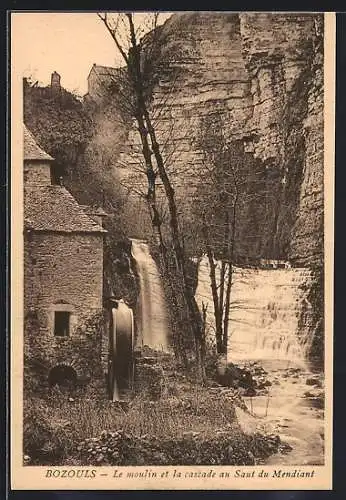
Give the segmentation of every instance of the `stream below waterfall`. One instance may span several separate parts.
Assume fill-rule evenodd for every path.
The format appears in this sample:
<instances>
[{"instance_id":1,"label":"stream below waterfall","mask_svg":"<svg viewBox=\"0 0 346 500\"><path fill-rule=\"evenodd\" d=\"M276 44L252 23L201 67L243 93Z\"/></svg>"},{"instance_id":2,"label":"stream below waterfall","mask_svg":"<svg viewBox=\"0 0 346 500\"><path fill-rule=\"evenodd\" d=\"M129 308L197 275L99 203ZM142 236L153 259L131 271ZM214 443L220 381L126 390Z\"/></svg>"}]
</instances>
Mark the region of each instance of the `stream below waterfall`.
<instances>
[{"instance_id":1,"label":"stream below waterfall","mask_svg":"<svg viewBox=\"0 0 346 500\"><path fill-rule=\"evenodd\" d=\"M298 336L300 311L304 302L304 307L310 307L307 299L311 275L308 269L285 269L275 270L247 269L235 269L230 316L229 362L240 365L257 363L265 370L269 385L264 392L259 390L254 397L244 397L247 406L252 415L253 425L261 431L279 434L282 441L290 445L291 451L286 454L279 454L272 456L266 461L266 465L320 465L324 463L324 384L323 375L311 372L305 360L305 349L311 340L307 334ZM133 239L132 244L132 254L136 262L140 285L137 315L138 320L136 345L149 347L158 350L170 350L168 318L163 288L159 270L145 241ZM208 266L204 260L199 267L196 297L199 307L207 304L207 335L213 339L213 305L210 288Z\"/></svg>"},{"instance_id":2,"label":"stream below waterfall","mask_svg":"<svg viewBox=\"0 0 346 500\"><path fill-rule=\"evenodd\" d=\"M290 445L292 449L289 453L276 455L269 458L266 464L301 465L324 464L324 382L322 374L312 373L306 361L305 353L311 341L311 329L302 327L299 320L302 309L312 307L307 298L311 281L311 272L306 268L280 269L248 269L234 268L232 290L230 318L230 332L228 348L228 361L240 365L258 363L266 372L271 385L266 388L267 395L260 391L252 398L244 398L248 408L255 417L254 425L266 431L279 434L282 440ZM196 296L199 306L207 306L207 334L213 339L213 303L210 288L209 269L208 262L204 258L199 266Z\"/></svg>"},{"instance_id":3,"label":"stream below waterfall","mask_svg":"<svg viewBox=\"0 0 346 500\"><path fill-rule=\"evenodd\" d=\"M290 445L292 449L289 453L273 455L266 460L266 465L324 465L324 392L322 388L310 386L306 382L313 381L315 376L310 370L292 366L288 367L286 362L270 360L263 361L259 364L266 370L273 382L266 395L259 395L251 398L243 397L249 410L255 418L254 422L257 429L267 433L279 434L282 441ZM322 383L321 377L317 377L316 381L321 387Z\"/></svg>"}]
</instances>

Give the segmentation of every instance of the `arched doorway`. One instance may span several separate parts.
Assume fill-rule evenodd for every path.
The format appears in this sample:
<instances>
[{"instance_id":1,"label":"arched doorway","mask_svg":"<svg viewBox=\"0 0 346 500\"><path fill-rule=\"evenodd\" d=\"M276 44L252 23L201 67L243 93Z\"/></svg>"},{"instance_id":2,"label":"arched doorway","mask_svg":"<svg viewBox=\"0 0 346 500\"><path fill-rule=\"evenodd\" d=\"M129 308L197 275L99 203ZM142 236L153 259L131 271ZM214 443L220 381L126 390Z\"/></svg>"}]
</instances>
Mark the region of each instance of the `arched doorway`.
<instances>
[{"instance_id":1,"label":"arched doorway","mask_svg":"<svg viewBox=\"0 0 346 500\"><path fill-rule=\"evenodd\" d=\"M77 379L77 374L75 370L71 366L65 365L59 365L52 368L49 373L48 377L48 381L49 387L53 387L57 385L61 388L69 389L73 389L76 387Z\"/></svg>"}]
</instances>

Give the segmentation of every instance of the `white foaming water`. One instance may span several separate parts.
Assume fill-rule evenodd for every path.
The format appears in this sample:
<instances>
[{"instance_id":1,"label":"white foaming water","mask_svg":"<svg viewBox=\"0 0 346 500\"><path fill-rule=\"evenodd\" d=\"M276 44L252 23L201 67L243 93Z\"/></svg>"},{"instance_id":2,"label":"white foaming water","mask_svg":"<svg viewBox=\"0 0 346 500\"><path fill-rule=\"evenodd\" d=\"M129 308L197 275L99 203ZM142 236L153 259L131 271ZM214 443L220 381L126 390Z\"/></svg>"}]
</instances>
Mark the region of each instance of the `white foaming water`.
<instances>
[{"instance_id":1,"label":"white foaming water","mask_svg":"<svg viewBox=\"0 0 346 500\"><path fill-rule=\"evenodd\" d=\"M153 349L167 351L169 346L168 323L168 319L161 277L157 266L150 253L148 245L145 241L141 240L132 239L132 256L136 260L140 283L137 317L138 317L138 332L136 344L139 346L147 346Z\"/></svg>"},{"instance_id":2,"label":"white foaming water","mask_svg":"<svg viewBox=\"0 0 346 500\"><path fill-rule=\"evenodd\" d=\"M298 338L299 317L303 301L307 302L307 292L311 278L311 272L306 269L277 269L271 270L234 268L231 301L229 336L229 360L286 360L299 365L305 365L305 350L310 338ZM208 261L204 257L199 266L198 283L196 298L200 307L204 304L208 304L207 319L207 331L212 336L214 329L214 313L213 302L210 287L209 268Z\"/></svg>"}]
</instances>

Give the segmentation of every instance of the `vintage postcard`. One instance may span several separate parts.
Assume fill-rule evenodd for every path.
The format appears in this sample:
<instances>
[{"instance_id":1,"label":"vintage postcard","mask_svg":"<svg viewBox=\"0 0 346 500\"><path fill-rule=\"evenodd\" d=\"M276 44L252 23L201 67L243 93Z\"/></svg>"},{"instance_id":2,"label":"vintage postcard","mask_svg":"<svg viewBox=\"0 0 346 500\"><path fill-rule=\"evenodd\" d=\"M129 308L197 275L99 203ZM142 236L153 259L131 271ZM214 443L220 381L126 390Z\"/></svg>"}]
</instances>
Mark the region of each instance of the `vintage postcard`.
<instances>
[{"instance_id":1,"label":"vintage postcard","mask_svg":"<svg viewBox=\"0 0 346 500\"><path fill-rule=\"evenodd\" d=\"M303 12L76 12L11 11L11 265L11 488L24 490L177 490L181 489L226 490L320 490L332 488L333 289L335 13Z\"/></svg>"}]
</instances>

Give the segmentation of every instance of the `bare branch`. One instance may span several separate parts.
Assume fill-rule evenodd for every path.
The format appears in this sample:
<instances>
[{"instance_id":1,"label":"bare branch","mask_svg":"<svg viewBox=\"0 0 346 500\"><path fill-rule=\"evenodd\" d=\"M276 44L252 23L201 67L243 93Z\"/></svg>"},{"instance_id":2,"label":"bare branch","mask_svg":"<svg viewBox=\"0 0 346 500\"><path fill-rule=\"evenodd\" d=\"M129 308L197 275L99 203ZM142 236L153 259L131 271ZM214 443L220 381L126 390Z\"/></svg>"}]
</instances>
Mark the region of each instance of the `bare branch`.
<instances>
[{"instance_id":1,"label":"bare branch","mask_svg":"<svg viewBox=\"0 0 346 500\"><path fill-rule=\"evenodd\" d=\"M108 21L107 14L106 12L103 17L101 13L97 13L98 17L101 19L110 35L111 35L118 49L126 64L128 64L128 56L119 41L116 32L117 34L118 22L114 29L112 29Z\"/></svg>"}]
</instances>

